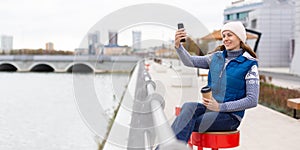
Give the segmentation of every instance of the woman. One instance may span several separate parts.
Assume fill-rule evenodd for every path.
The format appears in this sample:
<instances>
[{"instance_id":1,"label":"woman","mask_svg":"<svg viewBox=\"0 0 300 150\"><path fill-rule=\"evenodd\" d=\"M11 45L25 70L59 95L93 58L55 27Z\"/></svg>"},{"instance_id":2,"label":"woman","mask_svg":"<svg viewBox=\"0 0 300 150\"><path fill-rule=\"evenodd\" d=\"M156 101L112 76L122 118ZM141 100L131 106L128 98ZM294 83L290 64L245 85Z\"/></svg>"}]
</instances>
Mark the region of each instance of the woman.
<instances>
[{"instance_id":1,"label":"woman","mask_svg":"<svg viewBox=\"0 0 300 150\"><path fill-rule=\"evenodd\" d=\"M180 40L186 38L186 34L183 28L176 32L175 39L175 48L181 60L186 66L209 69L208 81L208 85L212 90L212 99L207 99L203 98L203 103L189 102L183 104L180 115L175 120L172 125L172 127L178 139L185 142L188 142L190 136L193 131L199 132L212 131L221 131L236 130L238 127L244 115L245 109L251 108L257 106L259 91L259 77L257 68L258 64L256 59L256 55L249 46L245 44L246 38L246 32L242 22L229 22L223 26L221 32L223 40L222 41L223 45L219 46L211 53L205 56L191 56L180 43Z\"/></svg>"}]
</instances>

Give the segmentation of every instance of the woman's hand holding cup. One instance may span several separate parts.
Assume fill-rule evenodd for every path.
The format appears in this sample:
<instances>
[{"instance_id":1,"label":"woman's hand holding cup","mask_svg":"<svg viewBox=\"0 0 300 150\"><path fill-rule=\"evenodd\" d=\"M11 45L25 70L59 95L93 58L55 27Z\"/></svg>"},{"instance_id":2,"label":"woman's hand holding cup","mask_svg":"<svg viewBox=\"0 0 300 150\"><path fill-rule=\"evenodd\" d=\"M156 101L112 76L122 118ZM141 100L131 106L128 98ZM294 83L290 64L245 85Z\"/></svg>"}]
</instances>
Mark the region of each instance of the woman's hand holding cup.
<instances>
[{"instance_id":1,"label":"woman's hand holding cup","mask_svg":"<svg viewBox=\"0 0 300 150\"><path fill-rule=\"evenodd\" d=\"M208 109L214 111L219 111L219 104L212 96L212 92L210 87L206 86L202 88L201 91L203 99L203 103L206 107Z\"/></svg>"}]
</instances>

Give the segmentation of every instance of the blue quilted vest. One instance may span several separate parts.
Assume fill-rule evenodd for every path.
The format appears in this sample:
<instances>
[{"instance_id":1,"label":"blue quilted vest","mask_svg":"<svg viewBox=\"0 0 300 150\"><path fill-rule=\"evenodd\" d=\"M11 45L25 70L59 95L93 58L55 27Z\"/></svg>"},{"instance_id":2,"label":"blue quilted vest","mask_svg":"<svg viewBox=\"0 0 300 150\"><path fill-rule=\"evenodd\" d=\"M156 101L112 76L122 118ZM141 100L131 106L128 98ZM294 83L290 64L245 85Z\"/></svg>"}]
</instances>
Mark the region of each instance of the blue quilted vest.
<instances>
[{"instance_id":1,"label":"blue quilted vest","mask_svg":"<svg viewBox=\"0 0 300 150\"><path fill-rule=\"evenodd\" d=\"M212 90L213 97L220 103L222 103L230 101L234 101L242 98L246 96L246 84L245 77L246 75L253 65L257 65L257 61L248 59L242 55L242 54L228 63L225 69L223 69L225 64L225 59L227 55L227 51L225 50L224 49L223 53L215 53L212 57L209 73L208 80L208 86L210 86ZM243 111L239 111L233 112L233 113L243 118L245 110L241 110Z\"/></svg>"}]
</instances>

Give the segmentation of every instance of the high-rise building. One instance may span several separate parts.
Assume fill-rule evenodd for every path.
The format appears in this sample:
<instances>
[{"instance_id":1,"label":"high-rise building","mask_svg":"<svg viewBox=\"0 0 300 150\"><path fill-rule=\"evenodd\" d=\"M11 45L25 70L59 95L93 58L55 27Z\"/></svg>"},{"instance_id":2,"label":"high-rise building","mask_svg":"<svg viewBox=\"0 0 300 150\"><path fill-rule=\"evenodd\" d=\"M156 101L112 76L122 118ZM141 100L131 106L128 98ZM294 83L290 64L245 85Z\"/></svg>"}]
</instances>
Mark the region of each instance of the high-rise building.
<instances>
[{"instance_id":1,"label":"high-rise building","mask_svg":"<svg viewBox=\"0 0 300 150\"><path fill-rule=\"evenodd\" d=\"M54 44L51 42L47 42L46 45L46 50L50 51L54 50Z\"/></svg>"},{"instance_id":2,"label":"high-rise building","mask_svg":"<svg viewBox=\"0 0 300 150\"><path fill-rule=\"evenodd\" d=\"M118 33L114 31L109 31L109 46L118 46Z\"/></svg>"},{"instance_id":3,"label":"high-rise building","mask_svg":"<svg viewBox=\"0 0 300 150\"><path fill-rule=\"evenodd\" d=\"M132 47L134 51L139 50L141 50L141 31L132 31L132 37L133 39L132 42L133 40Z\"/></svg>"},{"instance_id":4,"label":"high-rise building","mask_svg":"<svg viewBox=\"0 0 300 150\"><path fill-rule=\"evenodd\" d=\"M93 33L89 33L88 36L88 54L93 55L94 55L99 51L100 43L100 32L98 31L94 31Z\"/></svg>"},{"instance_id":5,"label":"high-rise building","mask_svg":"<svg viewBox=\"0 0 300 150\"><path fill-rule=\"evenodd\" d=\"M246 26L247 26L249 18L249 14L253 11L259 8L263 5L263 2L254 2L250 3L243 0L237 0L239 1L232 2L232 5L224 10L224 23L226 23L232 21L240 21Z\"/></svg>"},{"instance_id":6,"label":"high-rise building","mask_svg":"<svg viewBox=\"0 0 300 150\"><path fill-rule=\"evenodd\" d=\"M0 50L5 53L9 53L9 51L13 49L13 37L11 36L5 35L1 35L0 38Z\"/></svg>"},{"instance_id":7,"label":"high-rise building","mask_svg":"<svg viewBox=\"0 0 300 150\"><path fill-rule=\"evenodd\" d=\"M237 20L242 21L247 29L249 29L263 33L262 34L256 52L260 61L259 63L260 67L289 67L291 62L290 52L292 48L290 43L292 43L294 37L295 7L295 3L291 0L263 0L258 2L254 2L250 1L244 1L227 8L224 11L224 22L236 21Z\"/></svg>"}]
</instances>

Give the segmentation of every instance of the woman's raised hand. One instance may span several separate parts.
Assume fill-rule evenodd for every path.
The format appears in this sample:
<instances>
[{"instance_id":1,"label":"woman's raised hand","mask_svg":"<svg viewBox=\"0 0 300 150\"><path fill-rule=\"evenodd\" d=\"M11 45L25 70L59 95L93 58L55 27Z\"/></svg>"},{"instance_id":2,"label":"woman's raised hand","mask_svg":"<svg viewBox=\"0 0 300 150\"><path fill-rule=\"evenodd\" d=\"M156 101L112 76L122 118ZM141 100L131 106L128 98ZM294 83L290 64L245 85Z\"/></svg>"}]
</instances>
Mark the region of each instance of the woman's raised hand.
<instances>
[{"instance_id":1,"label":"woman's raised hand","mask_svg":"<svg viewBox=\"0 0 300 150\"><path fill-rule=\"evenodd\" d=\"M177 30L175 36L175 48L179 48L180 44L180 40L183 39L187 38L186 37L186 33L184 29L184 28Z\"/></svg>"}]
</instances>

